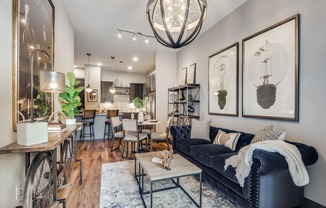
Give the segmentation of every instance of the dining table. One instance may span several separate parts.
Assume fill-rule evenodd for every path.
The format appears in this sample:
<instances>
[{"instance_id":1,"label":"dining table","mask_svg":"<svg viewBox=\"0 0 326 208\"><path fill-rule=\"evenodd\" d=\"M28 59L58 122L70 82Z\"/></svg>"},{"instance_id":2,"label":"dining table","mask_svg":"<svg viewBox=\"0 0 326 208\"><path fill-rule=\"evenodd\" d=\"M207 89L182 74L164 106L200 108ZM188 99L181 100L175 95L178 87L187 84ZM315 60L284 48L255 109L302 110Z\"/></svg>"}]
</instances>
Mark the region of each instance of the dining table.
<instances>
[{"instance_id":1,"label":"dining table","mask_svg":"<svg viewBox=\"0 0 326 208\"><path fill-rule=\"evenodd\" d=\"M152 132L153 127L161 123L159 120L153 119L149 119L151 120L145 120L141 122L138 122L139 130L141 133L144 127L144 126L148 126L152 127L150 129ZM138 153L144 152L144 149L142 147L141 141L139 141L138 148Z\"/></svg>"}]
</instances>

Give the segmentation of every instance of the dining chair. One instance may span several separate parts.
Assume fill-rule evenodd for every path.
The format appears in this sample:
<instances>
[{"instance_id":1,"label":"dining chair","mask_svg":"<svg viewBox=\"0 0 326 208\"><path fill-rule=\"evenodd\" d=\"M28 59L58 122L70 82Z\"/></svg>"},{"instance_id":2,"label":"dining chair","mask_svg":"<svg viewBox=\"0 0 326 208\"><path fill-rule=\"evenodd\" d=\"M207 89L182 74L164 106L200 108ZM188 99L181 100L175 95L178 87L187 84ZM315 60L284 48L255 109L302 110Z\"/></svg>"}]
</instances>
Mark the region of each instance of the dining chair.
<instances>
[{"instance_id":1,"label":"dining chair","mask_svg":"<svg viewBox=\"0 0 326 208\"><path fill-rule=\"evenodd\" d=\"M124 138L124 134L122 130L121 129L121 122L119 117L117 116L113 117L111 117L111 130L113 135L113 139L111 148L111 152L112 152L120 148L121 143ZM119 143L117 147L115 149L114 146L116 140L119 140Z\"/></svg>"},{"instance_id":2,"label":"dining chair","mask_svg":"<svg viewBox=\"0 0 326 208\"><path fill-rule=\"evenodd\" d=\"M145 140L146 142L146 146L147 148L147 135L145 134L140 133L138 130L138 121L134 119L124 119L122 120L123 128L124 141L123 144L122 157L124 157L124 152L126 148L126 157L128 157L129 142L131 145L131 156L132 158L132 154L136 152L136 143L138 143L138 149L140 149L140 146L143 140Z\"/></svg>"},{"instance_id":3,"label":"dining chair","mask_svg":"<svg viewBox=\"0 0 326 208\"><path fill-rule=\"evenodd\" d=\"M83 140L84 142L84 137L87 136L91 137L89 138L95 140L95 136L94 127L95 122L96 110L84 110L84 111L82 115L83 121L82 119L83 127L80 134L80 140ZM89 131L87 134L85 131L87 126L88 128L89 126Z\"/></svg>"},{"instance_id":4,"label":"dining chair","mask_svg":"<svg viewBox=\"0 0 326 208\"><path fill-rule=\"evenodd\" d=\"M118 117L119 113L119 110L117 109L115 110L107 110L107 115L106 113L107 121L106 119L105 124L103 140L105 140L107 134L108 138L109 139L110 139L110 135L111 135L113 139L113 133L112 128L110 128L112 124L111 119L113 117Z\"/></svg>"},{"instance_id":5,"label":"dining chair","mask_svg":"<svg viewBox=\"0 0 326 208\"><path fill-rule=\"evenodd\" d=\"M164 141L165 139L167 146L168 150L170 150L169 143L169 139L170 127L172 122L172 118L170 116L167 121L167 123L165 132L151 132L150 139L150 151L154 150L153 149L153 142L156 141Z\"/></svg>"}]
</instances>

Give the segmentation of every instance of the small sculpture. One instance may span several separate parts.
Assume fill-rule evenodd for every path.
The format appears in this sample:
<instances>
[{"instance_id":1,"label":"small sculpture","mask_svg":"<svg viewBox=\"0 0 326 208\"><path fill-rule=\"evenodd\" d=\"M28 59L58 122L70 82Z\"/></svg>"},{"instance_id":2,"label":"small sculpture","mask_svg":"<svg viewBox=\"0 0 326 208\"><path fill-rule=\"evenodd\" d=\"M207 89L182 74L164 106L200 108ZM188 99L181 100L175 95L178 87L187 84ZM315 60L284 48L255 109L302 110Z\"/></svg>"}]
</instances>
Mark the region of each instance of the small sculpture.
<instances>
[{"instance_id":1,"label":"small sculpture","mask_svg":"<svg viewBox=\"0 0 326 208\"><path fill-rule=\"evenodd\" d=\"M161 151L158 156L158 157L162 159L162 165L163 169L171 170L170 165L173 159L173 150L167 151L169 150L163 150L165 151Z\"/></svg>"}]
</instances>

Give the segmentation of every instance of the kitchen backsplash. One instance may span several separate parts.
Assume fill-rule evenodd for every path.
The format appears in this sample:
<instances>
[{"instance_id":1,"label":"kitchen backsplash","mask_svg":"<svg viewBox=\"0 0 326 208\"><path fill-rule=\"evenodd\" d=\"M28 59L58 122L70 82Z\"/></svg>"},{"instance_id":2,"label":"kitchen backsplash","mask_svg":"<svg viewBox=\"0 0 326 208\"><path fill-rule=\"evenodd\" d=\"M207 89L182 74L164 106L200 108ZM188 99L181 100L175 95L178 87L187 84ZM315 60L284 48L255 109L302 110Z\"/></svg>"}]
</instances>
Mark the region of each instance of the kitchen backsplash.
<instances>
[{"instance_id":1,"label":"kitchen backsplash","mask_svg":"<svg viewBox=\"0 0 326 208\"><path fill-rule=\"evenodd\" d=\"M132 112L136 110L133 104L133 103L130 102L130 98L129 95L115 95L113 96L114 100L114 103L102 103L101 105L102 109L101 107L102 112L104 112L108 109L119 109L120 112Z\"/></svg>"}]
</instances>

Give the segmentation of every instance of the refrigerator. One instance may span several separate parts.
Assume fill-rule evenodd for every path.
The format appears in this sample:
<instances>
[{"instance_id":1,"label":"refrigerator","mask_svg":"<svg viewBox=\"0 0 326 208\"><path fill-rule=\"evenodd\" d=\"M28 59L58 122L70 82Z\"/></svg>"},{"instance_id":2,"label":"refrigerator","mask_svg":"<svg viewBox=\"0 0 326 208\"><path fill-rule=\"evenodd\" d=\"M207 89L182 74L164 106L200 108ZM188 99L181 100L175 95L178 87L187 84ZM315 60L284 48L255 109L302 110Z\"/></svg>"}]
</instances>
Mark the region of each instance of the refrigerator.
<instances>
[{"instance_id":1,"label":"refrigerator","mask_svg":"<svg viewBox=\"0 0 326 208\"><path fill-rule=\"evenodd\" d=\"M149 113L151 119L156 119L156 94L154 90L153 92L149 92L148 96L149 98L149 102L147 106L146 111L147 112Z\"/></svg>"}]
</instances>

